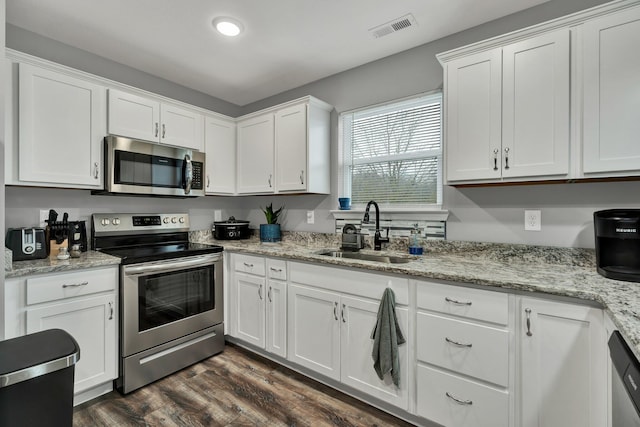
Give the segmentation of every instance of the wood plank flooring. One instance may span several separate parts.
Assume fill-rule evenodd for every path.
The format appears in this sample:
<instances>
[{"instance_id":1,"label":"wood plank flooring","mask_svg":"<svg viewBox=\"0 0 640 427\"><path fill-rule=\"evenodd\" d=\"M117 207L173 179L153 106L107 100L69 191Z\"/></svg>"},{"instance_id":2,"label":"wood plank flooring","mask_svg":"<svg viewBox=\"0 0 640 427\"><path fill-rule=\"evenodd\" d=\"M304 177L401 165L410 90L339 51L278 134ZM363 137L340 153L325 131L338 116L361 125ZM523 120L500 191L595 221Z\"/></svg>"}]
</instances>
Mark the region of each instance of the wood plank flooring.
<instances>
[{"instance_id":1,"label":"wood plank flooring","mask_svg":"<svg viewBox=\"0 0 640 427\"><path fill-rule=\"evenodd\" d=\"M185 369L125 396L115 391L79 406L74 409L74 427L92 426L278 426L411 426L405 422L277 364L231 344L227 344L224 352Z\"/></svg>"}]
</instances>

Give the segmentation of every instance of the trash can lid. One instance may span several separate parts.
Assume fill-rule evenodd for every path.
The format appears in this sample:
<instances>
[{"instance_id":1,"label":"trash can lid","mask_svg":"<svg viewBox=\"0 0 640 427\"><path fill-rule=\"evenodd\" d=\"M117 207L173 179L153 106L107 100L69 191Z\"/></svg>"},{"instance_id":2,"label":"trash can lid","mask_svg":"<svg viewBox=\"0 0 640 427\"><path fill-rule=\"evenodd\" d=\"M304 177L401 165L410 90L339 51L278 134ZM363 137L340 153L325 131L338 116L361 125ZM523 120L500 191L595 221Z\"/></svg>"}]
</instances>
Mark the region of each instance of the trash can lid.
<instances>
[{"instance_id":1,"label":"trash can lid","mask_svg":"<svg viewBox=\"0 0 640 427\"><path fill-rule=\"evenodd\" d=\"M72 356L67 362L67 366L72 365L79 359L79 346L73 337L65 331L60 329L51 329L3 341L0 341L0 377L32 367L39 367L48 363ZM39 374L29 376L30 378L52 371L39 369ZM60 366L54 370L63 368Z\"/></svg>"}]
</instances>

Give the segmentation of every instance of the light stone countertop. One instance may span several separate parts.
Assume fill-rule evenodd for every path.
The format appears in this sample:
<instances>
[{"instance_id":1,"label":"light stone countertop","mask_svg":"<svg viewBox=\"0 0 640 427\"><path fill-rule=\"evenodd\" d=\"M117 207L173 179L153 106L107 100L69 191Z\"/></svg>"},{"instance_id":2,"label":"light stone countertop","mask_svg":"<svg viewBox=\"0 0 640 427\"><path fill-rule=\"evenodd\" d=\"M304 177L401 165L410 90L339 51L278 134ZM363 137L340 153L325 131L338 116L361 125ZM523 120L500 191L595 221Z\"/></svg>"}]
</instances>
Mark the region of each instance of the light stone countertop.
<instances>
[{"instance_id":1,"label":"light stone countertop","mask_svg":"<svg viewBox=\"0 0 640 427\"><path fill-rule=\"evenodd\" d=\"M83 252L79 258L70 258L67 260L60 260L47 258L35 260L13 261L11 271L5 271L5 279L16 278L31 275L52 273L107 266L120 265L120 258L105 254L100 252L90 250L86 252Z\"/></svg>"},{"instance_id":2,"label":"light stone countertop","mask_svg":"<svg viewBox=\"0 0 640 427\"><path fill-rule=\"evenodd\" d=\"M323 256L318 254L321 249L339 249L339 237L314 233L299 233L283 234L283 241L275 244L261 244L258 239L222 241L215 240L205 232L191 235L193 240L223 246L225 251L252 254L347 267L360 268L387 273L413 276L418 279L422 278L477 285L514 291L520 294L534 293L574 298L600 304L608 313L636 355L640 360L640 283L619 281L605 278L598 274L595 267L595 251L588 249L560 248L535 246L442 241L425 241L425 254L421 256L410 256L402 245L380 252L363 249L363 253L385 254L411 257L412 261L402 264L391 264Z\"/></svg>"}]
</instances>

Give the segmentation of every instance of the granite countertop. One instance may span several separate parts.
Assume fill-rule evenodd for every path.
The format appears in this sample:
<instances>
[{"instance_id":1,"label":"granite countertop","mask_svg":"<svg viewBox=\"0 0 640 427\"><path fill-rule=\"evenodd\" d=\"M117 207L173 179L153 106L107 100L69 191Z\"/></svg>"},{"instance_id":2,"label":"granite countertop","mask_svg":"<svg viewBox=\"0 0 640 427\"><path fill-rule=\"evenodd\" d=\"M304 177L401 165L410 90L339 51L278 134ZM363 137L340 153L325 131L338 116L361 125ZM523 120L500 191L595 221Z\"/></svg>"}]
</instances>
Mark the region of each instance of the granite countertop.
<instances>
[{"instance_id":1,"label":"granite countertop","mask_svg":"<svg viewBox=\"0 0 640 427\"><path fill-rule=\"evenodd\" d=\"M11 270L5 272L5 278L14 278L37 274L43 274L68 271L106 266L120 265L120 258L108 255L100 252L90 250L81 254L80 258L70 258L67 260L60 260L47 258L35 260L13 261Z\"/></svg>"},{"instance_id":2,"label":"granite countertop","mask_svg":"<svg viewBox=\"0 0 640 427\"><path fill-rule=\"evenodd\" d=\"M199 242L222 245L227 251L262 255L318 263L367 269L386 273L410 275L418 278L433 279L478 285L522 292L533 292L550 295L575 298L598 303L605 309L636 355L640 360L640 283L618 281L601 277L595 269L595 251L588 249L562 248L534 246L442 241L425 241L425 254L421 256L411 256L397 246L381 252L364 249L363 252L411 257L412 261L402 264L391 264L323 256L317 253L323 249L336 249L340 246L338 236L301 233L284 236L282 242L275 244L262 244L256 239L228 241L217 241L205 233L192 236Z\"/></svg>"}]
</instances>

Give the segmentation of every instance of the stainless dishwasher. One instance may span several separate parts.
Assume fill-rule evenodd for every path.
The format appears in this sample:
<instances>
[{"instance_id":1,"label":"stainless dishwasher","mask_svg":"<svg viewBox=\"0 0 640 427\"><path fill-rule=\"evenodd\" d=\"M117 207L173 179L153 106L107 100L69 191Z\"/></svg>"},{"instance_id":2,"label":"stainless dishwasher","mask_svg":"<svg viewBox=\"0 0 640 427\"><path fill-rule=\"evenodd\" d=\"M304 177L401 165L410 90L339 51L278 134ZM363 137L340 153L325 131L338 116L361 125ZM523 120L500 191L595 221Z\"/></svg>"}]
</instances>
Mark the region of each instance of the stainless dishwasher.
<instances>
[{"instance_id":1,"label":"stainless dishwasher","mask_svg":"<svg viewBox=\"0 0 640 427\"><path fill-rule=\"evenodd\" d=\"M612 370L611 374L612 382L612 427L640 427L640 363L626 343L621 335L618 331L614 331L611 335L608 343L612 365Z\"/></svg>"}]
</instances>

